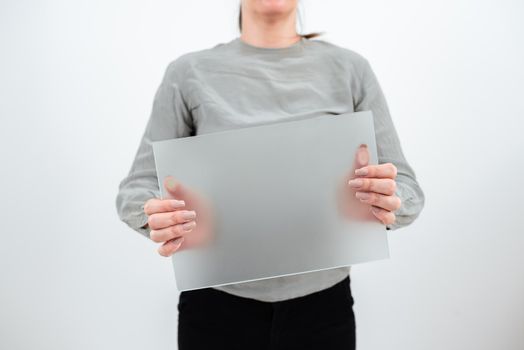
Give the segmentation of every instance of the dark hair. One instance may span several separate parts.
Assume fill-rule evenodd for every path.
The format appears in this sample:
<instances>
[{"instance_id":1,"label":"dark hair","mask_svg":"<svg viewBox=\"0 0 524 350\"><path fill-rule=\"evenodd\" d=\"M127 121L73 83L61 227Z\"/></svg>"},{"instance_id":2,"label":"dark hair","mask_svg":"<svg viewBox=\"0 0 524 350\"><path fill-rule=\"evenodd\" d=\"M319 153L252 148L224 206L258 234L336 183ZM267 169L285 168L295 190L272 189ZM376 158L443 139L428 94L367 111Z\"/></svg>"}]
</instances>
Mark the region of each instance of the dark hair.
<instances>
[{"instance_id":1,"label":"dark hair","mask_svg":"<svg viewBox=\"0 0 524 350\"><path fill-rule=\"evenodd\" d=\"M310 39L321 35L325 33L323 32L312 32L310 33L304 34L300 34L298 35L304 38L309 39ZM241 33L242 29L242 7L240 3L239 10L239 15L238 20L239 30Z\"/></svg>"}]
</instances>

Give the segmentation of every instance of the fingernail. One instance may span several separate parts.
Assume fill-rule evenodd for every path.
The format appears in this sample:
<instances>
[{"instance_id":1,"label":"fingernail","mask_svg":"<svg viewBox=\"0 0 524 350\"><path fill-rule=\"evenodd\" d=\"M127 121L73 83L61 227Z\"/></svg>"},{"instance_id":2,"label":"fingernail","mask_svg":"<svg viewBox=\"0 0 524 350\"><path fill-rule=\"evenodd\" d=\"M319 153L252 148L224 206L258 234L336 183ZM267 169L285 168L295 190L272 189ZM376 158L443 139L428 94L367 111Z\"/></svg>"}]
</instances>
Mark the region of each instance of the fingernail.
<instances>
[{"instance_id":1,"label":"fingernail","mask_svg":"<svg viewBox=\"0 0 524 350\"><path fill-rule=\"evenodd\" d=\"M171 178L169 178L166 182L166 186L170 189L174 189L175 187L175 180Z\"/></svg>"},{"instance_id":2,"label":"fingernail","mask_svg":"<svg viewBox=\"0 0 524 350\"><path fill-rule=\"evenodd\" d=\"M196 212L194 211L187 211L182 213L182 218L186 220L188 220L196 218Z\"/></svg>"},{"instance_id":3,"label":"fingernail","mask_svg":"<svg viewBox=\"0 0 524 350\"><path fill-rule=\"evenodd\" d=\"M373 213L378 214L380 211L378 208L371 206L370 209Z\"/></svg>"},{"instance_id":4,"label":"fingernail","mask_svg":"<svg viewBox=\"0 0 524 350\"><path fill-rule=\"evenodd\" d=\"M364 176L368 174L368 169L366 168L362 168L355 170L355 175L362 176Z\"/></svg>"},{"instance_id":5,"label":"fingernail","mask_svg":"<svg viewBox=\"0 0 524 350\"><path fill-rule=\"evenodd\" d=\"M364 200L368 200L371 196L369 193L363 192L356 192L355 195L358 199Z\"/></svg>"},{"instance_id":6,"label":"fingernail","mask_svg":"<svg viewBox=\"0 0 524 350\"><path fill-rule=\"evenodd\" d=\"M365 165L369 162L368 152L367 147L367 145L361 143L358 155L358 160L360 164Z\"/></svg>"},{"instance_id":7,"label":"fingernail","mask_svg":"<svg viewBox=\"0 0 524 350\"><path fill-rule=\"evenodd\" d=\"M181 200L172 200L171 203L174 209L175 208L179 208L185 206L185 201Z\"/></svg>"},{"instance_id":8,"label":"fingernail","mask_svg":"<svg viewBox=\"0 0 524 350\"><path fill-rule=\"evenodd\" d=\"M348 184L352 187L359 187L363 185L363 180L359 179L353 179L348 182Z\"/></svg>"},{"instance_id":9,"label":"fingernail","mask_svg":"<svg viewBox=\"0 0 524 350\"><path fill-rule=\"evenodd\" d=\"M192 222L188 222L182 225L182 226L184 230L185 231L189 232L190 231L195 227L196 223L195 221L190 221Z\"/></svg>"}]
</instances>

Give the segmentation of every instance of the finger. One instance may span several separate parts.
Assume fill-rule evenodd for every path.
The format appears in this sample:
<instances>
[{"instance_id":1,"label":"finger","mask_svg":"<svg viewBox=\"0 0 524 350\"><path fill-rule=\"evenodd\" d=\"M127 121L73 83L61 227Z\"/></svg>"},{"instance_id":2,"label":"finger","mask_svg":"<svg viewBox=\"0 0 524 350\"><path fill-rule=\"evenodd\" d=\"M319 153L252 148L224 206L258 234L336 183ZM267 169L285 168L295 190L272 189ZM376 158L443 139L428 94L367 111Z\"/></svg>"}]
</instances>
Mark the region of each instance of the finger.
<instances>
[{"instance_id":1,"label":"finger","mask_svg":"<svg viewBox=\"0 0 524 350\"><path fill-rule=\"evenodd\" d=\"M182 200L172 199L166 199L152 198L147 201L144 206L144 211L147 215L151 215L155 213L168 212L176 210L184 207L186 203Z\"/></svg>"},{"instance_id":2,"label":"finger","mask_svg":"<svg viewBox=\"0 0 524 350\"><path fill-rule=\"evenodd\" d=\"M178 238L166 242L160 246L157 250L160 255L165 257L169 257L171 255L179 248L182 243L184 239L184 237L178 237Z\"/></svg>"},{"instance_id":3,"label":"finger","mask_svg":"<svg viewBox=\"0 0 524 350\"><path fill-rule=\"evenodd\" d=\"M385 225L393 224L395 222L396 218L395 214L393 212L380 208L374 206L370 206L370 211Z\"/></svg>"},{"instance_id":4,"label":"finger","mask_svg":"<svg viewBox=\"0 0 524 350\"><path fill-rule=\"evenodd\" d=\"M190 232L194 229L196 225L196 221L192 220L182 224L178 224L157 230L150 230L150 236L151 240L158 243L163 242L182 236L186 233Z\"/></svg>"},{"instance_id":5,"label":"finger","mask_svg":"<svg viewBox=\"0 0 524 350\"><path fill-rule=\"evenodd\" d=\"M187 190L182 184L181 182L177 180L172 176L166 176L164 180L164 186L167 192L167 197L170 198L186 198L186 194Z\"/></svg>"},{"instance_id":6,"label":"finger","mask_svg":"<svg viewBox=\"0 0 524 350\"><path fill-rule=\"evenodd\" d=\"M360 199L361 202L379 207L385 209L389 211L395 211L401 207L401 201L399 197L395 195L389 196L391 195L384 195L379 193L371 192L362 192L358 191L354 194L356 198Z\"/></svg>"},{"instance_id":7,"label":"finger","mask_svg":"<svg viewBox=\"0 0 524 350\"><path fill-rule=\"evenodd\" d=\"M177 211L168 212L154 213L148 217L148 224L151 229L156 230L162 229L171 226L193 220L196 218L196 211L192 210L175 210Z\"/></svg>"},{"instance_id":8,"label":"finger","mask_svg":"<svg viewBox=\"0 0 524 350\"><path fill-rule=\"evenodd\" d=\"M395 194L396 188L396 184L395 180L387 178L383 179L371 178L355 178L348 182L349 186L355 190L363 192L374 192L387 195L391 195Z\"/></svg>"},{"instance_id":9,"label":"finger","mask_svg":"<svg viewBox=\"0 0 524 350\"><path fill-rule=\"evenodd\" d=\"M368 165L369 161L369 151L366 144L361 144L357 149L354 160L353 161L352 170L350 173L351 175L358 169Z\"/></svg>"},{"instance_id":10,"label":"finger","mask_svg":"<svg viewBox=\"0 0 524 350\"><path fill-rule=\"evenodd\" d=\"M396 166L392 163L382 163L384 164L372 165L368 165L355 170L355 176L362 176L370 178L388 178L395 179L397 175L397 170Z\"/></svg>"}]
</instances>

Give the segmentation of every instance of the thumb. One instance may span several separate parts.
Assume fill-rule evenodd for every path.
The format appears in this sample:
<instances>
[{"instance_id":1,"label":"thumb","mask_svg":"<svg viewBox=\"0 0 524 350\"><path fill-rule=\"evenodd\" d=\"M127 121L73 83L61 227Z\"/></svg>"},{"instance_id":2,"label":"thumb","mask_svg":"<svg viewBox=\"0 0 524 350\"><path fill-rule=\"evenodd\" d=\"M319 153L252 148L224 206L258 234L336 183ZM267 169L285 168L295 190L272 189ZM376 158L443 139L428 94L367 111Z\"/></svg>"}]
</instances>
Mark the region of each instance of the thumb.
<instances>
[{"instance_id":1,"label":"thumb","mask_svg":"<svg viewBox=\"0 0 524 350\"><path fill-rule=\"evenodd\" d=\"M355 173L355 170L365 166L369 164L369 158L370 160L369 152L368 148L366 144L361 144L357 149L353 163L352 171L351 172L350 176L353 177L355 176L354 171Z\"/></svg>"},{"instance_id":2,"label":"thumb","mask_svg":"<svg viewBox=\"0 0 524 350\"><path fill-rule=\"evenodd\" d=\"M176 180L173 176L166 176L164 179L164 187L167 191L168 197L176 199L180 197L181 193L182 186L180 182Z\"/></svg>"}]
</instances>

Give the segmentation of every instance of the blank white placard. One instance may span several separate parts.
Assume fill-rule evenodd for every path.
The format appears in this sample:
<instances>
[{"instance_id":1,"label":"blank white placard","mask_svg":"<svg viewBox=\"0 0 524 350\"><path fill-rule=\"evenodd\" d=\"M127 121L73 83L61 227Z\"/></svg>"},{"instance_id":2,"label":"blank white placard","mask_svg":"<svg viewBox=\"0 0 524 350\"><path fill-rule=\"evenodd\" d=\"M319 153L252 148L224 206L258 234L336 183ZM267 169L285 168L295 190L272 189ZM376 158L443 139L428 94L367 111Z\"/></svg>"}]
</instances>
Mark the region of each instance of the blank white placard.
<instances>
[{"instance_id":1,"label":"blank white placard","mask_svg":"<svg viewBox=\"0 0 524 350\"><path fill-rule=\"evenodd\" d=\"M171 175L183 184L184 188L204 199L209 211L197 210L197 228L204 231L188 233L180 250L173 254L172 259L178 289L182 291L327 269L375 260L389 258L386 229L379 221L355 220L342 215L337 204L342 192L342 181L352 169L356 152L360 145L366 145L369 153L369 164L378 164L372 111L362 111L290 121L285 121L154 142L153 147L158 179L162 198L169 198L163 185L165 176ZM206 243L191 247L191 234L195 237L207 237Z\"/></svg>"}]
</instances>

